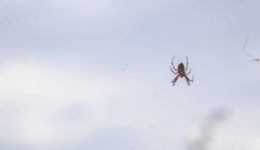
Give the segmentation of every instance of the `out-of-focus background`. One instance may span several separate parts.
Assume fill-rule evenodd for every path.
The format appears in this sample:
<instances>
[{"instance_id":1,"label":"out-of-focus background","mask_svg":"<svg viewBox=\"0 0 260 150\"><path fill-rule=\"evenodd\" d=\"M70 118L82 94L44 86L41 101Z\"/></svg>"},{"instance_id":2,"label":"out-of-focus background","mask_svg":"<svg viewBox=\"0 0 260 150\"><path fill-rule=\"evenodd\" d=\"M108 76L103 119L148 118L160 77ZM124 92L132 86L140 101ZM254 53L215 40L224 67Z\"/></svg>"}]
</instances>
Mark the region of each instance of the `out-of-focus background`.
<instances>
[{"instance_id":1,"label":"out-of-focus background","mask_svg":"<svg viewBox=\"0 0 260 150\"><path fill-rule=\"evenodd\" d=\"M1 0L0 7L0 150L7 150L187 150L260 150L260 132L259 128L260 102L260 63L250 60L249 53L260 58L260 18L260 1L254 0L135 0ZM175 56L175 66L189 58L189 64L192 71L190 77L194 74L194 81L189 87L183 78L179 79L174 87L170 82L175 76L170 71L169 66L173 56ZM246 37L248 39L244 49Z\"/></svg>"}]
</instances>

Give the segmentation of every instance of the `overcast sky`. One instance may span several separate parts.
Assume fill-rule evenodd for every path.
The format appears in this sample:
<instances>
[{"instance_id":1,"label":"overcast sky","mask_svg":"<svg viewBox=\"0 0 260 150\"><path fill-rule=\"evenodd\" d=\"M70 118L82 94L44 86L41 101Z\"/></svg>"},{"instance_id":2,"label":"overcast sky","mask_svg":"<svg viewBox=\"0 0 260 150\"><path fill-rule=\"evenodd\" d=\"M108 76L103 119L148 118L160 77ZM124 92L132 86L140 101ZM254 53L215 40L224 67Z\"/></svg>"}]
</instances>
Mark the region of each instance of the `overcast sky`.
<instances>
[{"instance_id":1,"label":"overcast sky","mask_svg":"<svg viewBox=\"0 0 260 150\"><path fill-rule=\"evenodd\" d=\"M0 7L0 149L5 150L181 150L188 150L190 143L200 139L200 129L207 125L207 118L218 110L225 110L225 119L211 131L211 140L206 144L210 150L260 150L259 109L260 101L260 63L252 61L245 53L260 58L260 27L260 1L254 0L114 0L0 0ZM194 81L189 87L183 78L179 78L175 86L170 85L175 75L170 72L169 66L173 56L175 56L175 66L189 58L189 66L192 70L190 77L194 75ZM248 40L243 54L242 48L247 36Z\"/></svg>"}]
</instances>

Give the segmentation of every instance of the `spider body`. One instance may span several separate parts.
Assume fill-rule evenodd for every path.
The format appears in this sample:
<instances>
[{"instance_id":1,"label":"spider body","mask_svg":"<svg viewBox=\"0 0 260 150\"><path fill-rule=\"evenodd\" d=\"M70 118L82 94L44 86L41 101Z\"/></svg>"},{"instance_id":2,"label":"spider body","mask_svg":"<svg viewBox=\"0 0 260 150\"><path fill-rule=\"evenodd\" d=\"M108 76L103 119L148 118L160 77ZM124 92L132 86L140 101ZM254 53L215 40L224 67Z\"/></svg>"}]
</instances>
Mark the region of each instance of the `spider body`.
<instances>
[{"instance_id":1,"label":"spider body","mask_svg":"<svg viewBox=\"0 0 260 150\"><path fill-rule=\"evenodd\" d=\"M176 74L176 76L172 81L173 87L180 76L182 78L184 77L185 78L188 85L190 85L190 82L193 82L193 76L191 81L187 75L189 75L191 72L191 68L190 70L187 74L186 71L188 71L188 57L185 58L187 59L186 68L182 62L178 65L177 69L175 68L173 63L174 59L174 57L173 57L170 68L171 72L174 72L172 73Z\"/></svg>"},{"instance_id":2,"label":"spider body","mask_svg":"<svg viewBox=\"0 0 260 150\"><path fill-rule=\"evenodd\" d=\"M185 68L183 63L180 63L178 66L177 72L178 72L181 78L184 77L185 73Z\"/></svg>"}]
</instances>

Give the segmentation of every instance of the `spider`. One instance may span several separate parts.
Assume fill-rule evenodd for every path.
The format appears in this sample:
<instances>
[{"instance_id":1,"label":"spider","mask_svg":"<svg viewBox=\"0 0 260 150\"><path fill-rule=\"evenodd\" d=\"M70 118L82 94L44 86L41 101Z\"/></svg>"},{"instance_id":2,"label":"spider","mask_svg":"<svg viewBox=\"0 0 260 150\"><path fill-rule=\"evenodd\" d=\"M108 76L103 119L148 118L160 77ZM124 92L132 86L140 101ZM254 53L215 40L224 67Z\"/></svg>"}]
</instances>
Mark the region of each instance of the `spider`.
<instances>
[{"instance_id":1,"label":"spider","mask_svg":"<svg viewBox=\"0 0 260 150\"><path fill-rule=\"evenodd\" d=\"M190 85L190 81L193 82L193 77L192 75L192 80L189 79L187 75L189 75L191 72L191 68L190 70L187 74L186 71L188 71L188 57L186 57L187 62L186 64L186 68L182 62L178 65L178 69L175 68L173 63L174 59L174 57L173 57L170 68L171 72L174 72L172 73L177 74L176 77L172 81L173 87L180 76L182 78L183 76L186 80L188 85Z\"/></svg>"}]
</instances>

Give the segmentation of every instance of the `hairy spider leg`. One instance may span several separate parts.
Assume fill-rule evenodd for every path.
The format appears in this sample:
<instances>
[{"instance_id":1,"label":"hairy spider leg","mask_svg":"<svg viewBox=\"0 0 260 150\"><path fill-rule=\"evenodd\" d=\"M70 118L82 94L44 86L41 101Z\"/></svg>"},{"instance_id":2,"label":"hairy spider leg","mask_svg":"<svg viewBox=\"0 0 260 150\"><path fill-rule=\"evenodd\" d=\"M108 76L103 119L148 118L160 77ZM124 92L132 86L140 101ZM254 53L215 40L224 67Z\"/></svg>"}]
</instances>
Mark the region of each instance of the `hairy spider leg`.
<instances>
[{"instance_id":1,"label":"hairy spider leg","mask_svg":"<svg viewBox=\"0 0 260 150\"><path fill-rule=\"evenodd\" d=\"M171 63L172 68L176 71L178 71L174 66L173 61L174 63L174 56Z\"/></svg>"},{"instance_id":2,"label":"hairy spider leg","mask_svg":"<svg viewBox=\"0 0 260 150\"><path fill-rule=\"evenodd\" d=\"M172 79L172 82L173 86L174 86L180 75L177 75L174 79L173 81Z\"/></svg>"}]
</instances>

